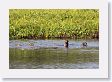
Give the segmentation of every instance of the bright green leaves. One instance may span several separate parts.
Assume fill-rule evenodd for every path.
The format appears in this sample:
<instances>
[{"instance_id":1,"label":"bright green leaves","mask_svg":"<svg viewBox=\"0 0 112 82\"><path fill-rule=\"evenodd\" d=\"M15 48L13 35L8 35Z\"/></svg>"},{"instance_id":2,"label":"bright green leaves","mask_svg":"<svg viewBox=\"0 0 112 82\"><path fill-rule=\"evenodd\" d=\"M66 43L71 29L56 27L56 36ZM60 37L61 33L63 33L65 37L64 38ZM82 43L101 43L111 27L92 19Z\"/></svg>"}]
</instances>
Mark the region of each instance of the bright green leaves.
<instances>
[{"instance_id":1,"label":"bright green leaves","mask_svg":"<svg viewBox=\"0 0 112 82\"><path fill-rule=\"evenodd\" d=\"M99 11L96 9L10 9L9 13L10 23L10 34L9 32L10 39L31 38L31 39L46 38L58 38L56 37L64 38L68 37L69 38L74 38L75 36L76 40L78 38L82 39L89 38L96 38L93 36L97 36L97 35L99 31Z\"/></svg>"}]
</instances>

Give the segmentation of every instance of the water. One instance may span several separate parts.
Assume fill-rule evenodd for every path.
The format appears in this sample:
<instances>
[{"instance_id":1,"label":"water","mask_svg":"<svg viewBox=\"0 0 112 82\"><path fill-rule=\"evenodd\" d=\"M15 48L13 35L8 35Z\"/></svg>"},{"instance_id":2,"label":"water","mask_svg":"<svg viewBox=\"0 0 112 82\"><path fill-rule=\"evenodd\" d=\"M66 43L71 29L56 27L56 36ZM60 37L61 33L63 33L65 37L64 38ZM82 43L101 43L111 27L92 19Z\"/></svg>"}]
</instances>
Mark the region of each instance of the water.
<instances>
[{"instance_id":1,"label":"water","mask_svg":"<svg viewBox=\"0 0 112 82\"><path fill-rule=\"evenodd\" d=\"M76 40L78 41L73 40L69 40L69 48L65 48L64 45L64 40L24 40L26 41L18 40L10 40L9 45L9 68L12 69L98 69L99 67L99 44L98 40L90 40L86 41L88 44L87 48L83 48L81 45L83 41L84 42L83 40Z\"/></svg>"}]
</instances>

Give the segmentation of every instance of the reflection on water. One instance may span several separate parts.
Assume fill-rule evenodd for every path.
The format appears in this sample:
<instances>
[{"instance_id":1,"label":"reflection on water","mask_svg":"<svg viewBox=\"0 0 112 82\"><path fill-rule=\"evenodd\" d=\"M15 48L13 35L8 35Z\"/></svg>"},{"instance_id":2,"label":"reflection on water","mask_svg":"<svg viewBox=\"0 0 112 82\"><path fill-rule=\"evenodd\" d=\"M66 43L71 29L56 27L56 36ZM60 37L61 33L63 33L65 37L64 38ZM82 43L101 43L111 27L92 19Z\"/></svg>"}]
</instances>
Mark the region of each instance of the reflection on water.
<instances>
[{"instance_id":1,"label":"reflection on water","mask_svg":"<svg viewBox=\"0 0 112 82\"><path fill-rule=\"evenodd\" d=\"M76 41L70 40L69 43L69 48L64 48L63 43L64 45L64 41L62 40L29 40L25 41L15 40L10 40L9 49L9 68L12 69L95 69L99 68L99 52L98 41L87 41L88 45L88 47L86 48L81 48L81 43L84 41Z\"/></svg>"},{"instance_id":2,"label":"reflection on water","mask_svg":"<svg viewBox=\"0 0 112 82\"><path fill-rule=\"evenodd\" d=\"M45 48L49 47L53 47L64 48L64 40L28 40L24 41L18 40L10 40L10 42L9 43L11 44L9 44L10 48L16 48L31 49L36 49L42 47L40 48L45 47L43 48L47 47ZM77 41L71 40L69 40L69 48L81 48L82 41L83 42L85 41L82 40L78 41L77 39ZM88 44L89 49L90 48L93 47L96 48L94 47L99 47L99 43L98 40L90 40L92 41L89 40L85 42L89 43Z\"/></svg>"}]
</instances>

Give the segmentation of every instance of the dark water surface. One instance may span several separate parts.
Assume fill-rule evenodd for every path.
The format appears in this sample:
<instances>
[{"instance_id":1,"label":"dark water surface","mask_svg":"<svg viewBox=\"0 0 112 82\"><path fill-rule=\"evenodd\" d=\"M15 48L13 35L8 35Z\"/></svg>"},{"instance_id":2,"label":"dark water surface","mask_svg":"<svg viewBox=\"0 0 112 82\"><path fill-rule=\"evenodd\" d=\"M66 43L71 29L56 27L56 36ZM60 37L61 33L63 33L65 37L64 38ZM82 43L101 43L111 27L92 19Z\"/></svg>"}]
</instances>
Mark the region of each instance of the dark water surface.
<instances>
[{"instance_id":1,"label":"dark water surface","mask_svg":"<svg viewBox=\"0 0 112 82\"><path fill-rule=\"evenodd\" d=\"M78 41L73 40L69 40L69 48L65 48L64 45L64 40L24 40L26 41L18 40L10 40L9 45L9 68L12 69L95 69L99 68L99 44L98 40L89 40L87 41L88 45L87 48L83 48L81 45L83 41L84 42L83 40L76 40Z\"/></svg>"}]
</instances>

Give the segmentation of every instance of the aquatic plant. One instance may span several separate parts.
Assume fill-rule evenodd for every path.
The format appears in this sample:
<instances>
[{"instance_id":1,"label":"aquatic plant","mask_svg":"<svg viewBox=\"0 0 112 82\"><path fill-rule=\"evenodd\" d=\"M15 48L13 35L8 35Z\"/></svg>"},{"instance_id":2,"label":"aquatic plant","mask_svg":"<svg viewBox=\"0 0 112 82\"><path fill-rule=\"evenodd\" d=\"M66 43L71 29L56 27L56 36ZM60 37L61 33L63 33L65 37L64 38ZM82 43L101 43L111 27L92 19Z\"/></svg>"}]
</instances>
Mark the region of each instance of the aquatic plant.
<instances>
[{"instance_id":1,"label":"aquatic plant","mask_svg":"<svg viewBox=\"0 0 112 82\"><path fill-rule=\"evenodd\" d=\"M43 38L41 39L56 38L67 38L84 39L94 39L99 38L99 10L95 9L10 9L9 12L9 24L10 22L9 29L9 35L10 39L36 39Z\"/></svg>"}]
</instances>

